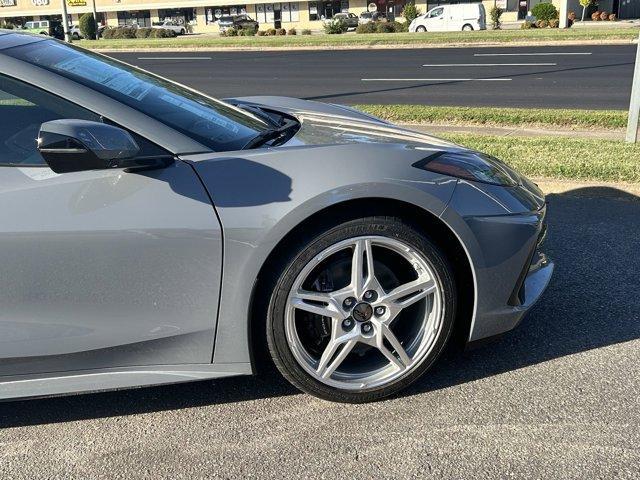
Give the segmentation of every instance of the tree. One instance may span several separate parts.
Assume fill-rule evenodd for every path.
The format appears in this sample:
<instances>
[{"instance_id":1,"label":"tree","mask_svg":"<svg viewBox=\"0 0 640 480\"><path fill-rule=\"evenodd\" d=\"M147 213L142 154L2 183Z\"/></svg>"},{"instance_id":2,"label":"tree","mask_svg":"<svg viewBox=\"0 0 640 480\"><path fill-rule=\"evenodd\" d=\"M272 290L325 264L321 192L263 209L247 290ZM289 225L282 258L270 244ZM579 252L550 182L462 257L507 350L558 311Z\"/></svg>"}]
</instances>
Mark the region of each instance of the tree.
<instances>
[{"instance_id":1,"label":"tree","mask_svg":"<svg viewBox=\"0 0 640 480\"><path fill-rule=\"evenodd\" d=\"M582 21L584 21L586 9L593 3L593 0L579 0L580 5L583 7L582 16Z\"/></svg>"},{"instance_id":2,"label":"tree","mask_svg":"<svg viewBox=\"0 0 640 480\"><path fill-rule=\"evenodd\" d=\"M495 6L490 10L490 16L492 24L492 29L497 30L501 28L501 17L503 13L504 12L502 8Z\"/></svg>"},{"instance_id":3,"label":"tree","mask_svg":"<svg viewBox=\"0 0 640 480\"><path fill-rule=\"evenodd\" d=\"M92 13L86 13L80 17L79 24L80 31L82 35L85 39L96 39L96 34L97 28L95 20Z\"/></svg>"},{"instance_id":4,"label":"tree","mask_svg":"<svg viewBox=\"0 0 640 480\"><path fill-rule=\"evenodd\" d=\"M412 2L406 4L403 10L402 14L408 26L415 18L421 15L421 11L414 5L416 4Z\"/></svg>"}]
</instances>

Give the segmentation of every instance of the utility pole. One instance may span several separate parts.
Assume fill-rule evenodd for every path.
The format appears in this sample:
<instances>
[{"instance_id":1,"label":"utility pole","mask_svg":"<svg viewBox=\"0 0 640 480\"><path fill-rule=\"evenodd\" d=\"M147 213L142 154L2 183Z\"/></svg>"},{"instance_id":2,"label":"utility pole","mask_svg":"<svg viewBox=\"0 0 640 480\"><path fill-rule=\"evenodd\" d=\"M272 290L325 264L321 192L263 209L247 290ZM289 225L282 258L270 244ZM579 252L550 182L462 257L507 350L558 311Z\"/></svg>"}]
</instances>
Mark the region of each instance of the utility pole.
<instances>
[{"instance_id":1,"label":"utility pole","mask_svg":"<svg viewBox=\"0 0 640 480\"><path fill-rule=\"evenodd\" d=\"M71 43L72 41L68 23L67 4L67 0L61 0L62 8L62 22L65 40L66 42Z\"/></svg>"},{"instance_id":2,"label":"utility pole","mask_svg":"<svg viewBox=\"0 0 640 480\"><path fill-rule=\"evenodd\" d=\"M98 33L97 35L98 29L98 20L96 6L96 0L91 0L92 4L92 12L94 20L96 30L95 37L96 41L98 38Z\"/></svg>"},{"instance_id":3,"label":"utility pole","mask_svg":"<svg viewBox=\"0 0 640 480\"><path fill-rule=\"evenodd\" d=\"M639 35L634 72L634 76L632 88L630 104L626 137L626 141L630 143L637 143L638 139L638 131L640 116L640 35Z\"/></svg>"}]
</instances>

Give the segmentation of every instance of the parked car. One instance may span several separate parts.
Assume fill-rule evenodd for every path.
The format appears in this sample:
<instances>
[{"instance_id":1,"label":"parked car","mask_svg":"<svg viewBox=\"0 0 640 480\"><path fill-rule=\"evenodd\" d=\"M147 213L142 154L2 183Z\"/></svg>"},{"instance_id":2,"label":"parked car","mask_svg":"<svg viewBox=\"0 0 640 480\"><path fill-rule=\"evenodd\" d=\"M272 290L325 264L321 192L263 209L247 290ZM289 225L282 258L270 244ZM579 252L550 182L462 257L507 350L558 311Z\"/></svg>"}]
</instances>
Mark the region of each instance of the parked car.
<instances>
[{"instance_id":1,"label":"parked car","mask_svg":"<svg viewBox=\"0 0 640 480\"><path fill-rule=\"evenodd\" d=\"M84 38L80 30L79 26L75 25L70 27L69 28L69 33L72 39L74 40L78 40Z\"/></svg>"},{"instance_id":2,"label":"parked car","mask_svg":"<svg viewBox=\"0 0 640 480\"><path fill-rule=\"evenodd\" d=\"M412 21L409 27L409 32L444 31L459 31L486 30L486 13L483 3L471 3L469 4L450 4L438 6L431 9L425 14L418 17Z\"/></svg>"},{"instance_id":3,"label":"parked car","mask_svg":"<svg viewBox=\"0 0 640 480\"><path fill-rule=\"evenodd\" d=\"M241 30L242 29L258 31L259 27L259 23L251 18L246 14L240 14L238 15L234 15L222 16L218 21L218 25L221 32L225 31L229 28L233 28L237 30Z\"/></svg>"},{"instance_id":4,"label":"parked car","mask_svg":"<svg viewBox=\"0 0 640 480\"><path fill-rule=\"evenodd\" d=\"M42 35L45 35L60 39L64 39L64 34L62 24L60 21L52 20L43 20L39 21L30 21L26 22L22 28L22 30L25 30L30 33L34 33Z\"/></svg>"},{"instance_id":5,"label":"parked car","mask_svg":"<svg viewBox=\"0 0 640 480\"><path fill-rule=\"evenodd\" d=\"M365 24L374 21L382 21L386 19L385 14L380 12L362 12L359 17L359 24Z\"/></svg>"},{"instance_id":6,"label":"parked car","mask_svg":"<svg viewBox=\"0 0 640 480\"><path fill-rule=\"evenodd\" d=\"M0 30L0 99L0 146L0 232L0 399L24 398L200 380L250 374L273 362L293 385L320 398L346 402L373 401L398 392L426 373L451 341L474 342L512 330L543 293L551 277L554 264L542 253L547 209L544 195L534 183L490 155L396 126L349 107L278 96L239 97L221 101L117 60L45 37Z\"/></svg>"},{"instance_id":7,"label":"parked car","mask_svg":"<svg viewBox=\"0 0 640 480\"><path fill-rule=\"evenodd\" d=\"M358 26L359 22L358 16L352 13L348 13L335 13L331 19L326 19L325 22L326 23L338 20L342 21L346 24L348 29L354 29Z\"/></svg>"},{"instance_id":8,"label":"parked car","mask_svg":"<svg viewBox=\"0 0 640 480\"><path fill-rule=\"evenodd\" d=\"M152 28L157 29L162 29L169 30L173 31L177 35L184 35L187 31L185 26L171 20L165 20L162 22L152 24Z\"/></svg>"}]
</instances>

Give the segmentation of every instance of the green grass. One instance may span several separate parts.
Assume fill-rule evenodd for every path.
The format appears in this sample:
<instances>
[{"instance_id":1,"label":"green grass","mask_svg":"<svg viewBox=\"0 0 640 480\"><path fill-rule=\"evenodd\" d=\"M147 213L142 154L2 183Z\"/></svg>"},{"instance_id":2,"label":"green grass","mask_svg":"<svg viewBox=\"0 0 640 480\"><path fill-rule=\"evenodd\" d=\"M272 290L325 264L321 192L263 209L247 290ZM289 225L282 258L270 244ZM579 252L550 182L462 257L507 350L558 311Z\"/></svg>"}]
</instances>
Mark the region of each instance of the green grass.
<instances>
[{"instance_id":1,"label":"green grass","mask_svg":"<svg viewBox=\"0 0 640 480\"><path fill-rule=\"evenodd\" d=\"M202 48L273 48L302 47L357 47L395 45L411 45L418 46L457 44L502 44L547 42L552 41L563 42L578 41L631 40L638 36L638 30L634 28L622 29L585 29L545 29L460 32L360 34L293 36L247 37L221 37L213 35L189 35L168 39L120 39L82 40L75 43L86 48L105 49L138 49L166 48L177 49Z\"/></svg>"},{"instance_id":2,"label":"green grass","mask_svg":"<svg viewBox=\"0 0 640 480\"><path fill-rule=\"evenodd\" d=\"M532 177L545 177L557 179L640 182L640 144L630 144L619 141L572 139L549 137L538 137L532 138L487 136L463 134L446 134L445 138L463 146L488 153L501 159L523 174Z\"/></svg>"},{"instance_id":3,"label":"green grass","mask_svg":"<svg viewBox=\"0 0 640 480\"><path fill-rule=\"evenodd\" d=\"M602 110L539 109L504 108L446 107L437 107L418 105L357 105L356 108L381 118L397 123L462 125L483 126L515 126L538 127L558 127L570 129L625 129L627 120L627 112L620 110Z\"/></svg>"}]
</instances>

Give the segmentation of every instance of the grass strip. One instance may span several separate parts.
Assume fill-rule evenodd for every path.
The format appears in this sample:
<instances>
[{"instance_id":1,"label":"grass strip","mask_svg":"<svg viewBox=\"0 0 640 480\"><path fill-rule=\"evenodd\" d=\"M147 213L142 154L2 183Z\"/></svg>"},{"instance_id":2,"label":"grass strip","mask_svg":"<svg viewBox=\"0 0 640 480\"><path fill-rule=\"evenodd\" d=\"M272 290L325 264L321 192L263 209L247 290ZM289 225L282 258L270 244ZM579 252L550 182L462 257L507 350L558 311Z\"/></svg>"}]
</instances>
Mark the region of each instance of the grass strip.
<instances>
[{"instance_id":1,"label":"grass strip","mask_svg":"<svg viewBox=\"0 0 640 480\"><path fill-rule=\"evenodd\" d=\"M487 136L463 134L448 134L443 137L460 145L496 156L510 165L523 174L532 177L545 177L558 179L636 182L640 182L640 144L631 144L620 141L573 139L550 137L536 137L532 138Z\"/></svg>"},{"instance_id":2,"label":"grass strip","mask_svg":"<svg viewBox=\"0 0 640 480\"><path fill-rule=\"evenodd\" d=\"M257 48L320 47L345 47L399 45L410 45L421 46L455 44L475 44L556 42L610 40L626 40L630 41L639 35L636 28L598 29L572 29L491 30L468 32L391 33L375 34L312 35L248 37L221 37L213 35L189 35L167 39L101 39L96 41L82 40L75 43L86 48L105 49L139 49L168 48L177 50L181 49L208 48Z\"/></svg>"},{"instance_id":3,"label":"grass strip","mask_svg":"<svg viewBox=\"0 0 640 480\"><path fill-rule=\"evenodd\" d=\"M396 123L464 125L485 126L558 127L566 129L604 129L613 130L626 128L628 112L621 110L589 110L567 109L545 109L466 107L438 107L419 105L356 105L355 107L370 114Z\"/></svg>"}]
</instances>

